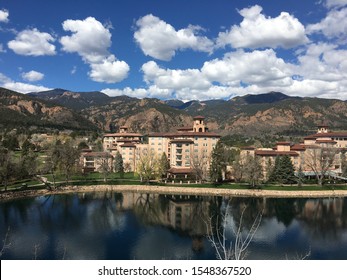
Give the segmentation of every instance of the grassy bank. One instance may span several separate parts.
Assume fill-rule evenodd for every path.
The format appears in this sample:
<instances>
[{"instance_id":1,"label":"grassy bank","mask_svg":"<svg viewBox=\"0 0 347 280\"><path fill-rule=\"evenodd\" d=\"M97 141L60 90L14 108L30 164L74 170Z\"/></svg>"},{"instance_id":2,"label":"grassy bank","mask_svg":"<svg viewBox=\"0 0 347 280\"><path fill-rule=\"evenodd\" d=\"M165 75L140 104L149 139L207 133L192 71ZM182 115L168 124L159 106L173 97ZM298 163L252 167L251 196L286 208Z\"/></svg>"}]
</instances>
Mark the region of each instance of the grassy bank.
<instances>
[{"instance_id":1,"label":"grassy bank","mask_svg":"<svg viewBox=\"0 0 347 280\"><path fill-rule=\"evenodd\" d=\"M62 176L56 176L56 187L60 188L68 186L74 186L78 187L89 186L120 185L124 186L128 185L131 186L135 185L142 186L159 186L163 188L168 187L174 187L178 189L197 188L203 189L228 190L251 190L258 191L262 190L279 192L282 191L292 192L305 191L337 191L335 190L347 191L347 184L339 185L325 185L321 186L315 185L305 185L301 186L293 185L260 185L254 188L246 184L227 183L221 184L214 184L206 183L200 184L193 183L189 184L185 183L174 183L176 184L169 183L157 182L153 181L148 183L141 182L134 174L125 174L123 177L118 174L114 174L105 181L100 174L89 174L88 177L84 176L73 176L67 185ZM8 186L8 191L17 191L35 189L46 189L48 186L37 180L21 180L23 181L18 181ZM45 177L49 180L47 181L52 182L53 176L49 175ZM3 185L0 190L4 191ZM51 183L48 184L53 187Z\"/></svg>"}]
</instances>

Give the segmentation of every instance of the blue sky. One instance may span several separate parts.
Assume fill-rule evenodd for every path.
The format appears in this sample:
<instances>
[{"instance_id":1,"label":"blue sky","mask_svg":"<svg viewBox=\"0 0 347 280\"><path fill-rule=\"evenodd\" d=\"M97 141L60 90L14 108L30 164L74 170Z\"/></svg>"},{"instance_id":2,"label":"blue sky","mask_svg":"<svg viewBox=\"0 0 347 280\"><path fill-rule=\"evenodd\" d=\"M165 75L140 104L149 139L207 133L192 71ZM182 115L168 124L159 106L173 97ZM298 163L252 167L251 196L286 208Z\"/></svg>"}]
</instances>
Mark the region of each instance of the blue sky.
<instances>
[{"instance_id":1,"label":"blue sky","mask_svg":"<svg viewBox=\"0 0 347 280\"><path fill-rule=\"evenodd\" d=\"M200 0L129 0L125 1L99 0L50 1L44 0L0 0L0 86L24 93L59 88L75 91L101 91L112 96L124 94L139 98L150 97L187 100L226 99L240 95L279 91L289 95L329 98L347 99L347 0L296 1Z\"/></svg>"}]
</instances>

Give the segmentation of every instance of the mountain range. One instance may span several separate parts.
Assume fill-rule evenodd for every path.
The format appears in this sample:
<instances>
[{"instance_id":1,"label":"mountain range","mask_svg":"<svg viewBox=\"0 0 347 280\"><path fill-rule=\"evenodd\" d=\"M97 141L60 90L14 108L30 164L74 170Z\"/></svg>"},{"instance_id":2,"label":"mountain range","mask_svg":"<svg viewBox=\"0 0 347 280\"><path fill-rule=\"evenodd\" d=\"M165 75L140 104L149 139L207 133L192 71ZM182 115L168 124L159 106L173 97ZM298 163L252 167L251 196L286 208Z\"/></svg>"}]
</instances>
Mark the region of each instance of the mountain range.
<instances>
[{"instance_id":1,"label":"mountain range","mask_svg":"<svg viewBox=\"0 0 347 280\"><path fill-rule=\"evenodd\" d=\"M42 92L30 93L26 95L0 88L0 126L17 125L55 127L108 131L117 131L120 126L125 125L133 131L137 131L142 133L174 131L178 126L191 126L193 117L197 115L203 115L210 129L223 135L234 134L243 134L249 136L272 134L287 134L304 135L315 130L316 126L323 123L329 125L335 130L347 130L347 102L336 99L326 99L305 97L292 97L279 92L273 92L255 95L247 95L226 100L191 101L185 102L178 100L161 100L154 98L147 98L141 99L125 96L111 97L101 92L72 92L68 90L58 89Z\"/></svg>"}]
</instances>

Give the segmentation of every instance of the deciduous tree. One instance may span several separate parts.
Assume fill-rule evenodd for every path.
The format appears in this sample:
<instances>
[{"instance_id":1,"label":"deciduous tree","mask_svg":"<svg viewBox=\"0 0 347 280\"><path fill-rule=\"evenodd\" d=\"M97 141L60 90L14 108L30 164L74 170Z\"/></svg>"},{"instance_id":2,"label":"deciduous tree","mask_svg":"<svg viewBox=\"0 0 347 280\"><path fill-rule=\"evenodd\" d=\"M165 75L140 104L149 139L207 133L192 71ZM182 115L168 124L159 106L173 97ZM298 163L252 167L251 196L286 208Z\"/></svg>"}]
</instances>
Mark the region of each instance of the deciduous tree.
<instances>
[{"instance_id":1,"label":"deciduous tree","mask_svg":"<svg viewBox=\"0 0 347 280\"><path fill-rule=\"evenodd\" d=\"M255 187L263 177L262 171L262 167L260 163L260 160L256 157L255 157L248 155L246 158L244 166L244 177L247 182L253 187Z\"/></svg>"},{"instance_id":2,"label":"deciduous tree","mask_svg":"<svg viewBox=\"0 0 347 280\"><path fill-rule=\"evenodd\" d=\"M329 169L336 163L335 158L340 153L340 149L333 147L322 147L318 146L316 147L312 147L308 149L305 155L305 164L312 170L316 177L318 183L321 187L323 185L324 179L328 174Z\"/></svg>"},{"instance_id":3,"label":"deciduous tree","mask_svg":"<svg viewBox=\"0 0 347 280\"><path fill-rule=\"evenodd\" d=\"M13 160L13 158L11 152L7 149L1 146L0 147L0 181L3 186L4 184L5 191L7 191L8 183L11 178L14 177L16 170L16 166Z\"/></svg>"},{"instance_id":4,"label":"deciduous tree","mask_svg":"<svg viewBox=\"0 0 347 280\"><path fill-rule=\"evenodd\" d=\"M149 181L157 176L156 171L157 173L158 167L157 169L158 162L157 158L153 151L149 150L141 150L138 155L138 158L136 168L137 172L139 175L142 182L144 182L148 183Z\"/></svg>"}]
</instances>

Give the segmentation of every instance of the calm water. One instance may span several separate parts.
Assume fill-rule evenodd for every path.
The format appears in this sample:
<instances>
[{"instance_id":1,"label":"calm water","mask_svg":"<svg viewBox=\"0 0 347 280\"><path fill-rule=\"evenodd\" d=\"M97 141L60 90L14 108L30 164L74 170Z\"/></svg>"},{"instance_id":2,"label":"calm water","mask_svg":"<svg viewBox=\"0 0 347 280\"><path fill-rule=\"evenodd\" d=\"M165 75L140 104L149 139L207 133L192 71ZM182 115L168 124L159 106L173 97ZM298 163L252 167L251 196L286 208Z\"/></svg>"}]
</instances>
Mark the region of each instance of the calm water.
<instances>
[{"instance_id":1,"label":"calm water","mask_svg":"<svg viewBox=\"0 0 347 280\"><path fill-rule=\"evenodd\" d=\"M235 231L241 226L243 238L247 235L257 215L263 213L262 219L253 239L247 250L247 259L300 259L310 251L309 259L347 259L347 198L323 199L265 199L182 196L172 196L125 193L100 192L96 193L57 195L18 200L10 202L0 203L0 240L4 240L7 231L10 245L0 258L5 259L216 259L216 252L210 241L206 238L206 234L216 234L217 229L225 228L225 236L232 242L235 238ZM246 209L241 219L242 209ZM208 225L212 225L212 230L208 230ZM223 217L227 219L223 224Z\"/></svg>"}]
</instances>

